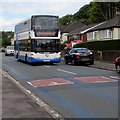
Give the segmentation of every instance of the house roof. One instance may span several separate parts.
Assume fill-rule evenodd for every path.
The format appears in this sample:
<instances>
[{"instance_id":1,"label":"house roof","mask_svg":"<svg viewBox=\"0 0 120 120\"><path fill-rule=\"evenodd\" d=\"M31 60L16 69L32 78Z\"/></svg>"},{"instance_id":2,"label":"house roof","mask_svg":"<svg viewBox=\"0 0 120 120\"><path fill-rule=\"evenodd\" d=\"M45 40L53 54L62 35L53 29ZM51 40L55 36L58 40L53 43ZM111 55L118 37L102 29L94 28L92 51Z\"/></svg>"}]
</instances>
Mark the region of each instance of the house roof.
<instances>
[{"instance_id":1,"label":"house roof","mask_svg":"<svg viewBox=\"0 0 120 120\"><path fill-rule=\"evenodd\" d=\"M102 23L104 24L99 25L96 27L88 31L91 31L100 30L104 29L116 27L120 27L120 15L118 16L115 17L115 18L108 20L104 22Z\"/></svg>"},{"instance_id":2,"label":"house roof","mask_svg":"<svg viewBox=\"0 0 120 120\"><path fill-rule=\"evenodd\" d=\"M74 30L84 26L84 24L79 22L80 21L75 21L73 22L72 22L69 24L65 26L64 25L65 29L64 28L63 32L67 32L68 33Z\"/></svg>"},{"instance_id":3,"label":"house roof","mask_svg":"<svg viewBox=\"0 0 120 120\"><path fill-rule=\"evenodd\" d=\"M75 30L70 32L69 35L81 34L85 33L90 30L95 28L100 25L104 23L103 21L102 23L98 23L87 25L84 26Z\"/></svg>"},{"instance_id":4,"label":"house roof","mask_svg":"<svg viewBox=\"0 0 120 120\"><path fill-rule=\"evenodd\" d=\"M70 34L68 35L82 34L89 31L89 32L92 31L104 29L115 27L120 27L120 15L118 16L115 17L115 18L99 23L92 24L88 25L85 25L79 22L80 21L75 21L69 24L65 25L61 25L61 30L62 32L66 32Z\"/></svg>"},{"instance_id":5,"label":"house roof","mask_svg":"<svg viewBox=\"0 0 120 120\"><path fill-rule=\"evenodd\" d=\"M87 29L92 26L95 26L93 25L84 25L84 26L74 30L69 33L69 35L79 34L83 31Z\"/></svg>"},{"instance_id":6,"label":"house roof","mask_svg":"<svg viewBox=\"0 0 120 120\"><path fill-rule=\"evenodd\" d=\"M65 25L59 24L60 28L60 30L63 34L64 30L68 27L68 24Z\"/></svg>"}]
</instances>

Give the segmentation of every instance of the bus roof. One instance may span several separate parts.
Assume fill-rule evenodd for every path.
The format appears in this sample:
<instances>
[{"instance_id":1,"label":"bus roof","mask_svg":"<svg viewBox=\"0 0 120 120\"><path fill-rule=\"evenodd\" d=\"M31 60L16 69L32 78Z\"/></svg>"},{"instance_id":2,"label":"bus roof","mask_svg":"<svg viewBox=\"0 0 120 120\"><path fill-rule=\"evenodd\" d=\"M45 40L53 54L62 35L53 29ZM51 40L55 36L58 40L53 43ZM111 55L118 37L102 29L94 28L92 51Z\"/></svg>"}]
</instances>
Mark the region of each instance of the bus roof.
<instances>
[{"instance_id":1,"label":"bus roof","mask_svg":"<svg viewBox=\"0 0 120 120\"><path fill-rule=\"evenodd\" d=\"M44 16L49 17L58 17L58 15L33 15L29 17L28 18L21 21L16 24L16 25L24 22L29 20L33 17L40 17L38 16L42 17L46 17Z\"/></svg>"},{"instance_id":2,"label":"bus roof","mask_svg":"<svg viewBox=\"0 0 120 120\"><path fill-rule=\"evenodd\" d=\"M38 16L43 17L59 17L56 15L33 15L30 17L40 17Z\"/></svg>"}]
</instances>

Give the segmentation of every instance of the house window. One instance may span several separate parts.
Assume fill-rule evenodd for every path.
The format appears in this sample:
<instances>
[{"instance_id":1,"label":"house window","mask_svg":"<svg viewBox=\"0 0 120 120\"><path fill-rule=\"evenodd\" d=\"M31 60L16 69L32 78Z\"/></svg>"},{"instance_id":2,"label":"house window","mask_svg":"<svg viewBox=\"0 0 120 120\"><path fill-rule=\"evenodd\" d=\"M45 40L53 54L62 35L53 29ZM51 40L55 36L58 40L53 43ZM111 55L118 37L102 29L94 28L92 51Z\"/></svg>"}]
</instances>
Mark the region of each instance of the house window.
<instances>
[{"instance_id":1,"label":"house window","mask_svg":"<svg viewBox=\"0 0 120 120\"><path fill-rule=\"evenodd\" d=\"M103 30L101 31L100 32L100 37L103 38L112 38L112 31L110 30Z\"/></svg>"},{"instance_id":2,"label":"house window","mask_svg":"<svg viewBox=\"0 0 120 120\"><path fill-rule=\"evenodd\" d=\"M88 41L89 40L93 39L93 32L91 32L87 34Z\"/></svg>"},{"instance_id":3,"label":"house window","mask_svg":"<svg viewBox=\"0 0 120 120\"><path fill-rule=\"evenodd\" d=\"M112 38L112 30L108 30L108 38Z\"/></svg>"},{"instance_id":4,"label":"house window","mask_svg":"<svg viewBox=\"0 0 120 120\"><path fill-rule=\"evenodd\" d=\"M93 34L93 39L97 39L97 31L94 31Z\"/></svg>"},{"instance_id":5,"label":"house window","mask_svg":"<svg viewBox=\"0 0 120 120\"><path fill-rule=\"evenodd\" d=\"M103 38L107 38L107 30L104 30L100 31L100 37Z\"/></svg>"},{"instance_id":6,"label":"house window","mask_svg":"<svg viewBox=\"0 0 120 120\"><path fill-rule=\"evenodd\" d=\"M97 31L93 31L95 32L91 32L87 34L88 41L89 40L95 40L97 37Z\"/></svg>"}]
</instances>

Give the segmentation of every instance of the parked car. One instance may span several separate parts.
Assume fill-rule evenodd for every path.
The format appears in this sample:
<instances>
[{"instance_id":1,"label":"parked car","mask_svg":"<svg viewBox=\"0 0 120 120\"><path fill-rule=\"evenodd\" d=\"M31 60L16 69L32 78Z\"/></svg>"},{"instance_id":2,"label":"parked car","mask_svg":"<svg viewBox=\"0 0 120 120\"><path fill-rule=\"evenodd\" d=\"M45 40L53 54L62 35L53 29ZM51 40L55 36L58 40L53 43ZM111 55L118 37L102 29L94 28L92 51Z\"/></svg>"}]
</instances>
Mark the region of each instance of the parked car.
<instances>
[{"instance_id":1,"label":"parked car","mask_svg":"<svg viewBox=\"0 0 120 120\"><path fill-rule=\"evenodd\" d=\"M5 56L10 55L14 55L14 46L7 46L5 50Z\"/></svg>"},{"instance_id":2,"label":"parked car","mask_svg":"<svg viewBox=\"0 0 120 120\"><path fill-rule=\"evenodd\" d=\"M117 72L120 73L120 56L116 58L115 61L115 67Z\"/></svg>"},{"instance_id":3,"label":"parked car","mask_svg":"<svg viewBox=\"0 0 120 120\"><path fill-rule=\"evenodd\" d=\"M94 55L93 54L89 49L85 48L73 48L68 52L70 53L65 54L64 58L65 64L72 63L72 64L83 63L87 63L91 65L95 64L94 63Z\"/></svg>"}]
</instances>

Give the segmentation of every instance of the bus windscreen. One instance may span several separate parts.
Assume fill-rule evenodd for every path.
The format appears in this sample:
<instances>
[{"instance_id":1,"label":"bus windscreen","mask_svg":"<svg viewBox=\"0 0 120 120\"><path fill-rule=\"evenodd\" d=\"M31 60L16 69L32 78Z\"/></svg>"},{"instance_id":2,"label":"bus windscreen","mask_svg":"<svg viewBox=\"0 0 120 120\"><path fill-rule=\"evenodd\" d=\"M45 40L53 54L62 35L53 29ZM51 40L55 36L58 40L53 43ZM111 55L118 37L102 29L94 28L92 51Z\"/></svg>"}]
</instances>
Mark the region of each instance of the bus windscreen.
<instances>
[{"instance_id":1,"label":"bus windscreen","mask_svg":"<svg viewBox=\"0 0 120 120\"><path fill-rule=\"evenodd\" d=\"M58 40L50 40L52 39L48 40L44 40L34 39L36 40L32 40L32 51L35 52L43 52L47 51L51 52L60 51L60 41Z\"/></svg>"}]
</instances>

